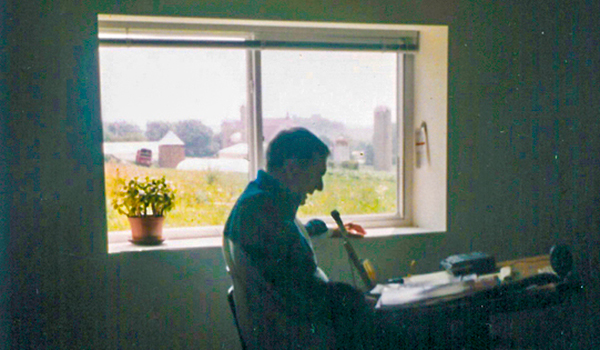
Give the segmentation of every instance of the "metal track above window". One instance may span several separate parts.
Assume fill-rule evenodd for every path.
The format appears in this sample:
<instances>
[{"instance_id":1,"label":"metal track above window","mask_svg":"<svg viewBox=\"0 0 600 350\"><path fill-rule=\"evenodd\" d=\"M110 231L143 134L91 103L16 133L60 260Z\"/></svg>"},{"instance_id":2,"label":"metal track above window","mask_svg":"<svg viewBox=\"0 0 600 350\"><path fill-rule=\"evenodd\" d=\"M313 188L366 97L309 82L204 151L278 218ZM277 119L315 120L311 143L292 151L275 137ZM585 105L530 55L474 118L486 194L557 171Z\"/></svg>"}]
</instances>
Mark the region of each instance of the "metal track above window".
<instances>
[{"instance_id":1,"label":"metal track above window","mask_svg":"<svg viewBox=\"0 0 600 350\"><path fill-rule=\"evenodd\" d=\"M133 46L147 46L210 47L252 49L291 49L373 51L400 51L413 52L418 50L418 32L396 29L394 25L383 25L340 23L264 21L187 18L151 17L109 15L99 15L99 37L102 45Z\"/></svg>"}]
</instances>

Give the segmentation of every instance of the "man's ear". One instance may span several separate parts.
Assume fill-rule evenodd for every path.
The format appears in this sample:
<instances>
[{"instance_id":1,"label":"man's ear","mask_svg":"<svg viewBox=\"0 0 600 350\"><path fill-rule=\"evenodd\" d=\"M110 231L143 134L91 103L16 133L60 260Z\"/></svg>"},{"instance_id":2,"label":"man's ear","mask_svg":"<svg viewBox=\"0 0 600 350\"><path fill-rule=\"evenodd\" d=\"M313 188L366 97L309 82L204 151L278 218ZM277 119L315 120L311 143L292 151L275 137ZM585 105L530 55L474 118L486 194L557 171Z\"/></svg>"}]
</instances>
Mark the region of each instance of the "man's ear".
<instances>
[{"instance_id":1,"label":"man's ear","mask_svg":"<svg viewBox=\"0 0 600 350\"><path fill-rule=\"evenodd\" d=\"M299 165L297 160L291 159L286 159L282 165L281 172L282 179L287 187L293 192L297 191L298 189L297 187L299 179Z\"/></svg>"},{"instance_id":2,"label":"man's ear","mask_svg":"<svg viewBox=\"0 0 600 350\"><path fill-rule=\"evenodd\" d=\"M283 169L285 174L291 176L296 176L297 173L300 168L300 165L298 159L286 159L283 164Z\"/></svg>"}]
</instances>

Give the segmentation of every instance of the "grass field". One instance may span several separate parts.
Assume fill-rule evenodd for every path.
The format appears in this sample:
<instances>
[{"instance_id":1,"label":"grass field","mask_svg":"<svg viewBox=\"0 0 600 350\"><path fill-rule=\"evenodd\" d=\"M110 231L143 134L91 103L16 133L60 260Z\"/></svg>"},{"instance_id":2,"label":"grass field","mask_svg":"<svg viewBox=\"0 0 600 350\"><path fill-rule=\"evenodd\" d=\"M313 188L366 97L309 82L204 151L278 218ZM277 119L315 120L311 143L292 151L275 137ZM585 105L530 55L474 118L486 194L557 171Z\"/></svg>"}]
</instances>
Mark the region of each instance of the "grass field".
<instances>
[{"instance_id":1,"label":"grass field","mask_svg":"<svg viewBox=\"0 0 600 350\"><path fill-rule=\"evenodd\" d=\"M115 189L117 176L127 179L137 176L165 177L174 184L177 192L175 208L167 214L166 227L181 227L215 225L223 225L232 207L248 182L246 174L212 171L180 171L171 169L139 167L135 165L107 161L105 167L108 231L129 230L129 225L126 216L118 214L111 206L111 194ZM300 208L299 217L308 217L328 214L335 208L345 215L352 214L390 213L395 211L396 188L394 175L389 173L340 169L329 170L324 179L325 190L308 197L306 204Z\"/></svg>"}]
</instances>

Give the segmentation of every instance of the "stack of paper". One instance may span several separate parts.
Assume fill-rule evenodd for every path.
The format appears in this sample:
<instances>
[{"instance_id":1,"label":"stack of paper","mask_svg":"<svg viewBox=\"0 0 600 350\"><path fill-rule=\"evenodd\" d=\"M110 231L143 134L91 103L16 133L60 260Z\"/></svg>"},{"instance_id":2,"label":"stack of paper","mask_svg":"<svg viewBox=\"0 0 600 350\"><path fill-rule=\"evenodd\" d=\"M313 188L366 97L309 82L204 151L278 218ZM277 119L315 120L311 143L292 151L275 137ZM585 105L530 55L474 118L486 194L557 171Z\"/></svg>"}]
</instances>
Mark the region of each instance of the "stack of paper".
<instances>
[{"instance_id":1,"label":"stack of paper","mask_svg":"<svg viewBox=\"0 0 600 350\"><path fill-rule=\"evenodd\" d=\"M381 295L375 308L392 308L405 307L416 304L429 303L434 303L440 300L444 300L469 293L496 287L500 282L499 274L493 274L480 276L472 275L456 277L445 271L409 277L404 278L404 284L389 284L377 285L370 293ZM511 271L503 271L505 275Z\"/></svg>"},{"instance_id":2,"label":"stack of paper","mask_svg":"<svg viewBox=\"0 0 600 350\"><path fill-rule=\"evenodd\" d=\"M459 294L464 293L470 289L470 282L454 282L454 283L431 285L413 285L409 284L403 285L385 286L381 288L381 295L375 308L386 308L403 306L419 302L423 302Z\"/></svg>"}]
</instances>

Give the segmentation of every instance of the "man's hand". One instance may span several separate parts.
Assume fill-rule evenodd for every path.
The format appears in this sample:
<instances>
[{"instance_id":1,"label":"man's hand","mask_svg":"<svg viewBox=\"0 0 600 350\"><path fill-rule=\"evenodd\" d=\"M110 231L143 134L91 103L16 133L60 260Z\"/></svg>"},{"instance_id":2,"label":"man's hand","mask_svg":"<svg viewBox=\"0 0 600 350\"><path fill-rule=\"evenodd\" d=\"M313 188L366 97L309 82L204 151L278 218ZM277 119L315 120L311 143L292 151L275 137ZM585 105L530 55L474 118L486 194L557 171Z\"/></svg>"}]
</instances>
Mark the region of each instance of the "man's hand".
<instances>
[{"instance_id":1,"label":"man's hand","mask_svg":"<svg viewBox=\"0 0 600 350\"><path fill-rule=\"evenodd\" d=\"M362 237L366 235L366 232L363 227L357 224L351 223L347 223L343 225L348 233L350 239L351 238L364 238ZM341 232L339 228L336 228L332 230L331 238L340 238L341 236Z\"/></svg>"}]
</instances>

